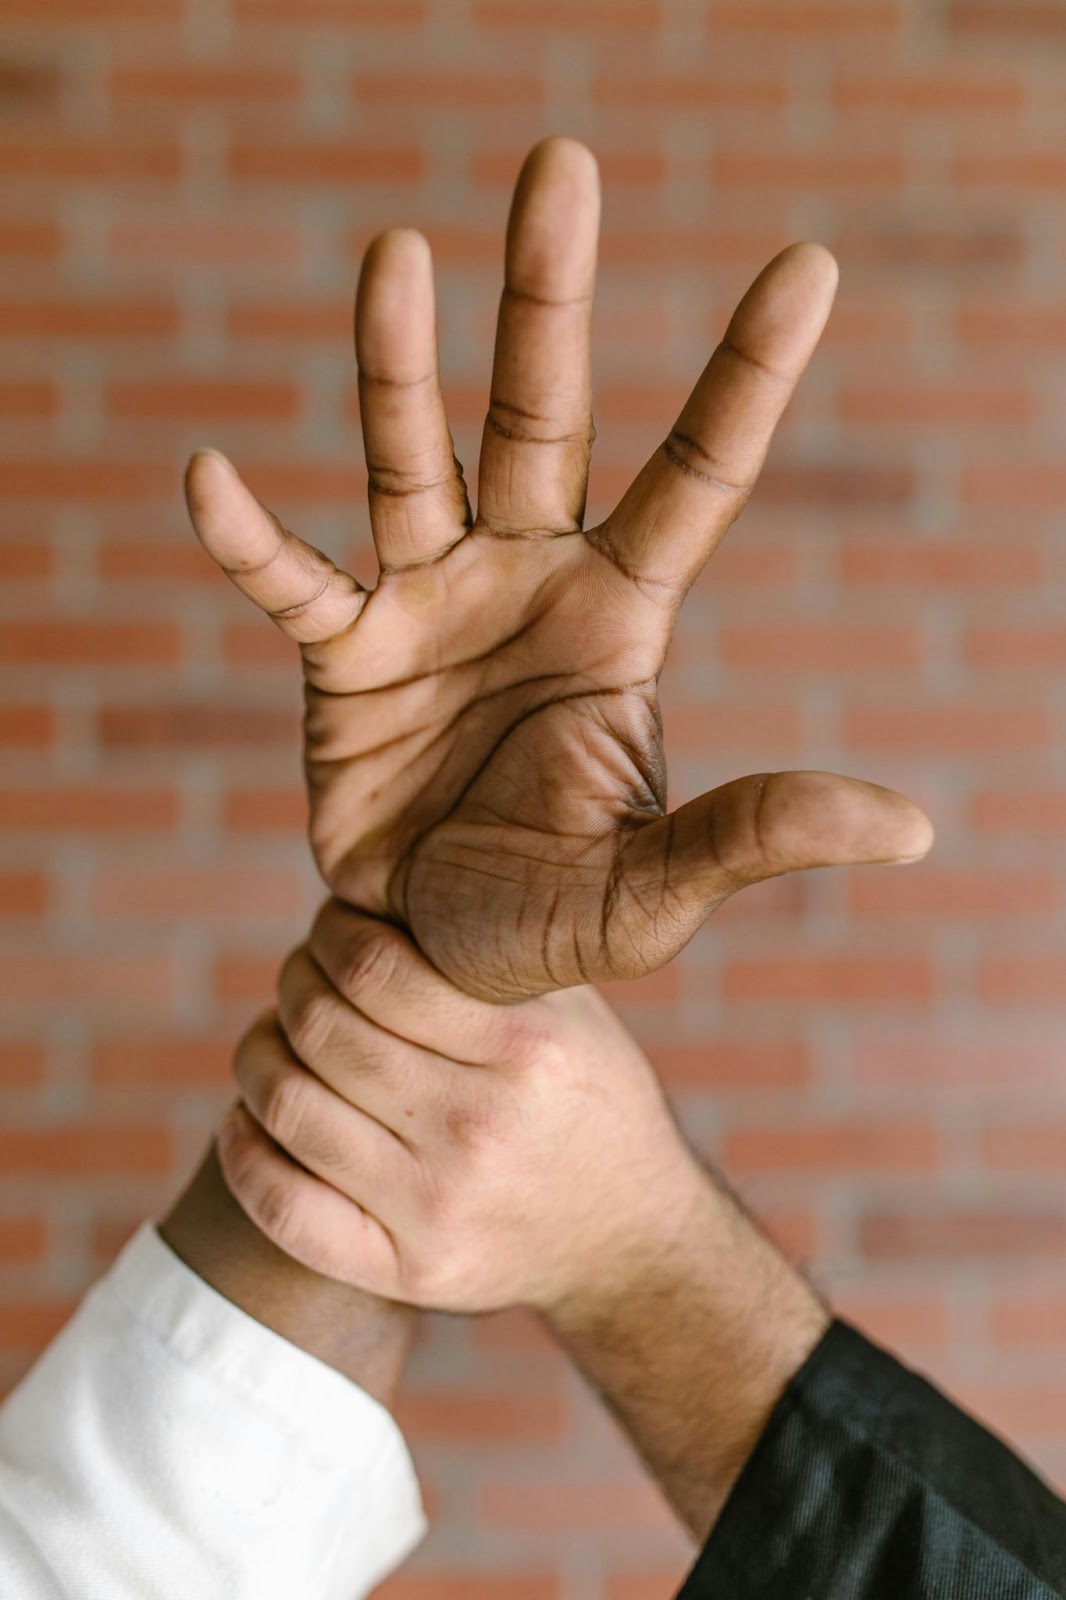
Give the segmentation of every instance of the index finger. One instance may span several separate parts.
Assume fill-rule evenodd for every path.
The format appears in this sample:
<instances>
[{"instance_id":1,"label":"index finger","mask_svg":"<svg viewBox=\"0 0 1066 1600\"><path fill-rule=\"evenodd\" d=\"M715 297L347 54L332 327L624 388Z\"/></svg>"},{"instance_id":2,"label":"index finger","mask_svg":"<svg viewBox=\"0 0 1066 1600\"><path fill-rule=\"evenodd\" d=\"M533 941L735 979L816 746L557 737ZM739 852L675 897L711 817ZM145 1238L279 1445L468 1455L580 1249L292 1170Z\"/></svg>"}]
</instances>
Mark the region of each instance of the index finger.
<instances>
[{"instance_id":1,"label":"index finger","mask_svg":"<svg viewBox=\"0 0 1066 1600\"><path fill-rule=\"evenodd\" d=\"M472 1065L503 1066L517 1053L523 1033L534 1030L536 1001L509 1008L476 999L457 989L433 967L402 929L358 911L334 897L322 905L307 943L312 956L339 992L369 1020L398 1037L447 1058Z\"/></svg>"},{"instance_id":2,"label":"index finger","mask_svg":"<svg viewBox=\"0 0 1066 1600\"><path fill-rule=\"evenodd\" d=\"M755 485L779 421L817 345L832 306L838 275L834 258L820 246L800 243L785 250L764 269L742 300L669 436L642 470L613 513L590 537L635 578L684 588L693 581L742 509Z\"/></svg>"}]
</instances>

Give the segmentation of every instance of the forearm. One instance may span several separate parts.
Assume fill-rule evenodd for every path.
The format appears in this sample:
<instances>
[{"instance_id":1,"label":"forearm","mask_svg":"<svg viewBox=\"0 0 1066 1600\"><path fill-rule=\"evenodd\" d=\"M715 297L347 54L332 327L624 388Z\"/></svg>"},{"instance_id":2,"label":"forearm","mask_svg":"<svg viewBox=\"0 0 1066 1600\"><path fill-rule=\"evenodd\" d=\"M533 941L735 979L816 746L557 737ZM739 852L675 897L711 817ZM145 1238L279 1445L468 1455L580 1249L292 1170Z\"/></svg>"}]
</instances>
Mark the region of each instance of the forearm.
<instances>
[{"instance_id":1,"label":"forearm","mask_svg":"<svg viewBox=\"0 0 1066 1600\"><path fill-rule=\"evenodd\" d=\"M344 1375L386 1406L392 1405L414 1329L416 1312L313 1272L285 1255L250 1222L224 1183L213 1143L191 1182L158 1227L163 1240L186 1265L214 1289L258 1321Z\"/></svg>"},{"instance_id":2,"label":"forearm","mask_svg":"<svg viewBox=\"0 0 1066 1600\"><path fill-rule=\"evenodd\" d=\"M831 1318L816 1294L742 1212L726 1191L694 1166L676 1202L662 1206L659 1238L650 1232L624 1274L612 1273L550 1312L549 1322L571 1357L614 1412L681 1519L700 1542L708 1535L787 1385L823 1337Z\"/></svg>"}]
</instances>

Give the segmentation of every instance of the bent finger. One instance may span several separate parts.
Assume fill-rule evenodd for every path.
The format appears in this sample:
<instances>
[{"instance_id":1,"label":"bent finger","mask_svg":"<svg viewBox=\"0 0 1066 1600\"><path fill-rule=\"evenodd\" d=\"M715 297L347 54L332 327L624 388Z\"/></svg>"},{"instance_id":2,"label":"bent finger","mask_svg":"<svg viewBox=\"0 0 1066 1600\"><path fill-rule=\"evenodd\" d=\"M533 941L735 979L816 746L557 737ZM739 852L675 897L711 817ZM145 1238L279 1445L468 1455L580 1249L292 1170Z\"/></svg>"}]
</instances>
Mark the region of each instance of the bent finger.
<instances>
[{"instance_id":1,"label":"bent finger","mask_svg":"<svg viewBox=\"0 0 1066 1600\"><path fill-rule=\"evenodd\" d=\"M197 536L231 581L278 625L284 633L301 644L323 643L346 630L360 613L367 595L351 575L337 569L327 556L286 530L274 515L257 500L225 457L212 450L201 450L192 457L185 476L186 503Z\"/></svg>"},{"instance_id":2,"label":"bent finger","mask_svg":"<svg viewBox=\"0 0 1066 1600\"><path fill-rule=\"evenodd\" d=\"M284 1253L314 1271L386 1299L398 1299L401 1274L396 1247L389 1232L374 1215L298 1165L274 1143L243 1107L234 1108L217 1134L218 1159L227 1187L252 1223Z\"/></svg>"}]
</instances>

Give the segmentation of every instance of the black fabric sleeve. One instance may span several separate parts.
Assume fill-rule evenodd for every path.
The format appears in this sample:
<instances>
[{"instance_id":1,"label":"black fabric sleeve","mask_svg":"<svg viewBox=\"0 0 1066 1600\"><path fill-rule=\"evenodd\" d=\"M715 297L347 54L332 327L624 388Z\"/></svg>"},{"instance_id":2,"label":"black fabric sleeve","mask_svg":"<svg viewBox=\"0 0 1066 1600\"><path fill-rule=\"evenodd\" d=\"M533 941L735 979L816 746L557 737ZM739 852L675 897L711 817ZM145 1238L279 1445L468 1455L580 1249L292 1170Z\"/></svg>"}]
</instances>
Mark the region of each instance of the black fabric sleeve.
<instances>
[{"instance_id":1,"label":"black fabric sleeve","mask_svg":"<svg viewBox=\"0 0 1066 1600\"><path fill-rule=\"evenodd\" d=\"M1066 1595L1066 1506L1006 1447L926 1382L838 1320L786 1391L677 1600L1063 1600Z\"/></svg>"}]
</instances>

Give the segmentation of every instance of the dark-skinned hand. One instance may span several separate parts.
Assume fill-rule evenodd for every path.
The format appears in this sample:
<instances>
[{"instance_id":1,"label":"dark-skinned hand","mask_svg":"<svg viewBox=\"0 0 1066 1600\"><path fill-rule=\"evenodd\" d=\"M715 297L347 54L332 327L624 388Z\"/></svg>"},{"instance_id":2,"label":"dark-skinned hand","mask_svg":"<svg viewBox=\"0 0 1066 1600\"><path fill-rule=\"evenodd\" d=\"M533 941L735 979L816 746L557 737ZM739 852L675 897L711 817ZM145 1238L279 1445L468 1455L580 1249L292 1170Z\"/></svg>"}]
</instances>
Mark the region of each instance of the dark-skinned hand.
<instances>
[{"instance_id":1,"label":"dark-skinned hand","mask_svg":"<svg viewBox=\"0 0 1066 1600\"><path fill-rule=\"evenodd\" d=\"M300 645L306 684L306 757L313 853L331 891L356 907L407 926L431 963L468 994L506 1002L589 981L639 977L670 961L720 903L740 888L778 874L828 865L917 859L931 844L930 823L910 802L880 787L820 772L741 777L669 813L657 686L682 598L750 496L780 417L815 347L829 313L837 281L834 260L818 246L796 245L774 259L745 295L674 427L604 523L582 528L593 435L589 343L599 216L597 165L584 146L553 138L533 150L520 175L510 218L492 384L473 515L444 412L438 372L432 268L427 242L412 230L390 230L369 248L357 293L356 342L372 524L381 577L370 592L279 524L216 452L198 452L187 473L188 502L198 537L237 585Z\"/></svg>"}]
</instances>

